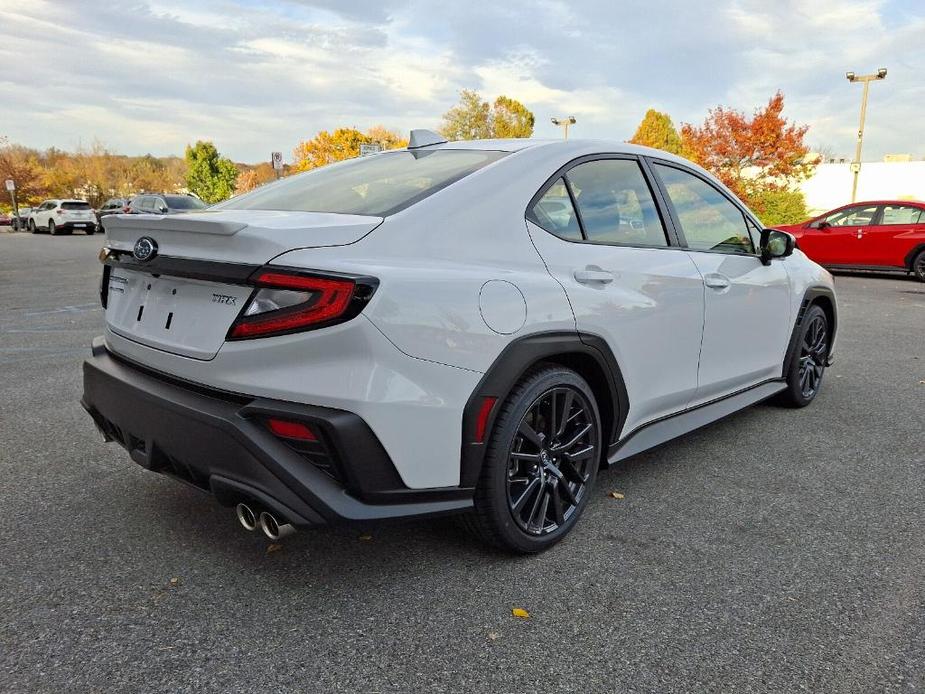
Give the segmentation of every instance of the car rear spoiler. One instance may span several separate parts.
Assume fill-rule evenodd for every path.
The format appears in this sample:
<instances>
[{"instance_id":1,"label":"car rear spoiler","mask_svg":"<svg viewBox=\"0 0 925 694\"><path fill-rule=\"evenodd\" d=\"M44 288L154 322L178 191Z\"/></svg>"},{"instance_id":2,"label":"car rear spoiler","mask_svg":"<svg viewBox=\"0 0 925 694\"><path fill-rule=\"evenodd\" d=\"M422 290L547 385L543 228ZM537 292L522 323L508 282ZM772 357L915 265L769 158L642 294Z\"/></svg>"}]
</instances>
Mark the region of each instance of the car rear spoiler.
<instances>
[{"instance_id":1,"label":"car rear spoiler","mask_svg":"<svg viewBox=\"0 0 925 694\"><path fill-rule=\"evenodd\" d=\"M247 227L248 223L216 219L204 219L198 215L179 214L175 215L120 214L106 216L104 226L107 231L117 231L121 230L141 232L145 230L156 231L180 231L190 233L198 233L222 236L231 236Z\"/></svg>"}]
</instances>

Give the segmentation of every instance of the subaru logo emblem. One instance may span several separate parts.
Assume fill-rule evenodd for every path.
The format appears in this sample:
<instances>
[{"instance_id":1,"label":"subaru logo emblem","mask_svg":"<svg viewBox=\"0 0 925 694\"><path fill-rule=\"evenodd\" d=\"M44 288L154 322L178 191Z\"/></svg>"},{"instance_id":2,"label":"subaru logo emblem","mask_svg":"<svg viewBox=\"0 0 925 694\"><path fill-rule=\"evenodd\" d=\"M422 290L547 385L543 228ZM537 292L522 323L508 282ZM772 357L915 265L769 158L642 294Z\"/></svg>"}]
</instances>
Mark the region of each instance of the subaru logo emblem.
<instances>
[{"instance_id":1,"label":"subaru logo emblem","mask_svg":"<svg viewBox=\"0 0 925 694\"><path fill-rule=\"evenodd\" d=\"M157 242L152 238L146 236L138 239L134 245L133 252L134 258L143 262L151 260L157 253Z\"/></svg>"}]
</instances>

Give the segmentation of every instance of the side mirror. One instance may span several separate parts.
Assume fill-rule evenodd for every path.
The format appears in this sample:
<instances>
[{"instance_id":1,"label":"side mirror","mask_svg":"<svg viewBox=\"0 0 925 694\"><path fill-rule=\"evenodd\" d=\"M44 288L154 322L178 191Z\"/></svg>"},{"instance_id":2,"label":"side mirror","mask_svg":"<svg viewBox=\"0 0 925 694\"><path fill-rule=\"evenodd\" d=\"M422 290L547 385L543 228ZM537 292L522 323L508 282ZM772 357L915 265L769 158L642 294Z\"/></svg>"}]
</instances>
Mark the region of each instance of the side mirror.
<instances>
[{"instance_id":1,"label":"side mirror","mask_svg":"<svg viewBox=\"0 0 925 694\"><path fill-rule=\"evenodd\" d=\"M788 233L774 229L765 229L761 232L760 241L761 262L766 265L770 264L771 260L777 258L784 258L792 255L796 244L795 237Z\"/></svg>"}]
</instances>

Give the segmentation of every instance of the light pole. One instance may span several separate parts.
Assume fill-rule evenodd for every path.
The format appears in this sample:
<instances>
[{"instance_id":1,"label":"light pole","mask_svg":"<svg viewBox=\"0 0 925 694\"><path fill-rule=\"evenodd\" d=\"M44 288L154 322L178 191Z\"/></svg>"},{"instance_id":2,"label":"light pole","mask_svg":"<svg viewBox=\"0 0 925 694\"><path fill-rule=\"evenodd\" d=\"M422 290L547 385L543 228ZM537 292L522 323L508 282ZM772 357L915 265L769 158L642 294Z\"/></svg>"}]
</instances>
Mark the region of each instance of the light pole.
<instances>
[{"instance_id":1,"label":"light pole","mask_svg":"<svg viewBox=\"0 0 925 694\"><path fill-rule=\"evenodd\" d=\"M860 122L857 139L855 158L851 165L851 170L853 174L853 178L851 202L855 202L859 175L861 167L861 156L863 135L870 82L876 80L884 80L888 72L886 68L880 68L875 74L863 75L858 76L853 72L847 72L846 76L849 82L861 82L864 84L860 114Z\"/></svg>"},{"instance_id":2,"label":"light pole","mask_svg":"<svg viewBox=\"0 0 925 694\"><path fill-rule=\"evenodd\" d=\"M576 123L576 119L573 115L568 117L560 118L551 117L551 121L554 125L562 127L564 131L564 139L568 140L568 134L569 126Z\"/></svg>"}]
</instances>

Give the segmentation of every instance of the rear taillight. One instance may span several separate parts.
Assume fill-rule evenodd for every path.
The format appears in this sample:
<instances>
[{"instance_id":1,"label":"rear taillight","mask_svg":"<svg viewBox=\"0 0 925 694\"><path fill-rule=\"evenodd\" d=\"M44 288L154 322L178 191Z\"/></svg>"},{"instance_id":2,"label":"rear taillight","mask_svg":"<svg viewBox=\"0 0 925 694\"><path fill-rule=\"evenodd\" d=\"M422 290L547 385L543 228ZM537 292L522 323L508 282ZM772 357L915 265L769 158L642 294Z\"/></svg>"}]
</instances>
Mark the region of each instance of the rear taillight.
<instances>
[{"instance_id":1,"label":"rear taillight","mask_svg":"<svg viewBox=\"0 0 925 694\"><path fill-rule=\"evenodd\" d=\"M271 432L275 435L283 438L309 442L314 442L318 440L312 429L306 424L299 422L274 418L267 419L267 425Z\"/></svg>"},{"instance_id":2,"label":"rear taillight","mask_svg":"<svg viewBox=\"0 0 925 694\"><path fill-rule=\"evenodd\" d=\"M64 214L64 210L58 209L57 211L56 209L56 214L60 215Z\"/></svg>"},{"instance_id":3,"label":"rear taillight","mask_svg":"<svg viewBox=\"0 0 925 694\"><path fill-rule=\"evenodd\" d=\"M324 327L349 320L359 314L372 296L378 284L375 278L308 273L299 271L264 269L258 271L250 280L257 288L229 330L227 340L247 339L292 333Z\"/></svg>"}]
</instances>

